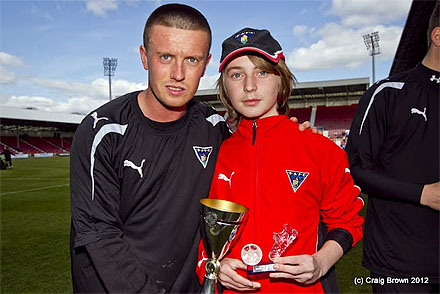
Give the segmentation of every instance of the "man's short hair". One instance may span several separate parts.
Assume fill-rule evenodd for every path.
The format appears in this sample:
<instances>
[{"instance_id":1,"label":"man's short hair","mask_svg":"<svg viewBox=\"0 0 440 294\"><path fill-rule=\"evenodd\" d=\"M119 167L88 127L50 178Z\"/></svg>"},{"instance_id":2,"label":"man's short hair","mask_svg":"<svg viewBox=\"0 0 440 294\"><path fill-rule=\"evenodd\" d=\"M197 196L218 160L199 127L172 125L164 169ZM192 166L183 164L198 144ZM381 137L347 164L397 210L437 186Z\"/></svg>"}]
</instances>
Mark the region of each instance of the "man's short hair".
<instances>
[{"instance_id":1,"label":"man's short hair","mask_svg":"<svg viewBox=\"0 0 440 294\"><path fill-rule=\"evenodd\" d=\"M148 44L152 28L155 25L161 25L181 29L203 31L207 33L209 37L208 53L211 47L212 37L210 27L207 20L199 11L192 7L181 4L167 4L161 6L154 10L147 20L145 25L143 39L144 46L148 51Z\"/></svg>"},{"instance_id":2,"label":"man's short hair","mask_svg":"<svg viewBox=\"0 0 440 294\"><path fill-rule=\"evenodd\" d=\"M440 27L440 0L437 0L437 2L431 15L430 19L429 26L427 34L428 44L428 48L429 50L432 41L431 40L431 36L432 32L436 27Z\"/></svg>"}]
</instances>

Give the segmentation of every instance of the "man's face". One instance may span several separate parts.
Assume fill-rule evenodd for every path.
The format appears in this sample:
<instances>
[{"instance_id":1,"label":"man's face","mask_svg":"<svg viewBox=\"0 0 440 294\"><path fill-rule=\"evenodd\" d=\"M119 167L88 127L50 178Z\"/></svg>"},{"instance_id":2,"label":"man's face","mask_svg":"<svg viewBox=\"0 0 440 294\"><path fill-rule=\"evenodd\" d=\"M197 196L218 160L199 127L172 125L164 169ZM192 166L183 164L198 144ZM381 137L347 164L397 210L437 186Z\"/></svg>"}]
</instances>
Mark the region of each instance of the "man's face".
<instances>
[{"instance_id":1,"label":"man's face","mask_svg":"<svg viewBox=\"0 0 440 294\"><path fill-rule=\"evenodd\" d=\"M144 67L149 73L148 77L149 89L146 95L152 95L168 108L179 108L184 107L194 95L198 88L200 78L202 77L211 57L208 53L209 43L209 37L207 33L202 31L186 30L158 25L154 25L151 31L147 51L141 45L141 55Z\"/></svg>"}]
</instances>

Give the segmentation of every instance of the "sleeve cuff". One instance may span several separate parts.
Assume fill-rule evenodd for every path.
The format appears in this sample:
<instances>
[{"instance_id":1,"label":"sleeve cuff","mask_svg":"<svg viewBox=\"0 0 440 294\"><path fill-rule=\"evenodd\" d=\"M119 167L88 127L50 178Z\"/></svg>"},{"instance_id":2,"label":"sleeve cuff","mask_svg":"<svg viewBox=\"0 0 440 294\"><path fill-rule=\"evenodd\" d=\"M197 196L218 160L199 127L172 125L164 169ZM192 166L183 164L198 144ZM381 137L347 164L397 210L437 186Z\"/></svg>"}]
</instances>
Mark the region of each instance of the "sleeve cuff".
<instances>
[{"instance_id":1,"label":"sleeve cuff","mask_svg":"<svg viewBox=\"0 0 440 294\"><path fill-rule=\"evenodd\" d=\"M352 236L347 230L338 228L339 229L334 229L329 232L326 237L326 241L330 240L334 240L335 241L342 247L344 256L352 247L353 242L353 238Z\"/></svg>"}]
</instances>

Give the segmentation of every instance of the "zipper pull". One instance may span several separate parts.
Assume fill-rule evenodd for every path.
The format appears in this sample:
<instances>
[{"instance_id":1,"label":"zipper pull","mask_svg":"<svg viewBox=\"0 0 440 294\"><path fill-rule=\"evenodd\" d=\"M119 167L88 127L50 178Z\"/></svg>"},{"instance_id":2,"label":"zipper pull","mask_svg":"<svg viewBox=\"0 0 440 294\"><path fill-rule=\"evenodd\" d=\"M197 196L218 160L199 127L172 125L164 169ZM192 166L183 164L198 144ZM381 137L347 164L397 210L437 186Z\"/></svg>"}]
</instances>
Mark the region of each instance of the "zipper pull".
<instances>
[{"instance_id":1,"label":"zipper pull","mask_svg":"<svg viewBox=\"0 0 440 294\"><path fill-rule=\"evenodd\" d=\"M252 128L253 130L253 134L252 145L254 145L256 137L257 125L256 120L253 120Z\"/></svg>"}]
</instances>

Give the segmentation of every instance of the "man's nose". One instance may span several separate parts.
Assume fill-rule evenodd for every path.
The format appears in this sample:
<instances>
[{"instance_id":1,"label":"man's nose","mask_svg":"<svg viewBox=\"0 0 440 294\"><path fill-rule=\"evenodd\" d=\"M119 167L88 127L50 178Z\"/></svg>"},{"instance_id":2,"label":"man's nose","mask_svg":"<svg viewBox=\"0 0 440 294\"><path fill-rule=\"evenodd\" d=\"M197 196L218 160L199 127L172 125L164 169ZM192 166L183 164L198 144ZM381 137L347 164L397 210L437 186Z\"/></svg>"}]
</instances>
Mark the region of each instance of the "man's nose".
<instances>
[{"instance_id":1,"label":"man's nose","mask_svg":"<svg viewBox=\"0 0 440 294\"><path fill-rule=\"evenodd\" d=\"M173 67L171 74L171 78L177 81L179 81L183 80L185 76L184 71L184 67L182 63L180 62L176 62Z\"/></svg>"}]
</instances>

